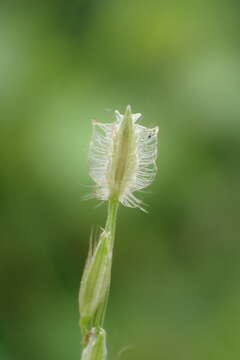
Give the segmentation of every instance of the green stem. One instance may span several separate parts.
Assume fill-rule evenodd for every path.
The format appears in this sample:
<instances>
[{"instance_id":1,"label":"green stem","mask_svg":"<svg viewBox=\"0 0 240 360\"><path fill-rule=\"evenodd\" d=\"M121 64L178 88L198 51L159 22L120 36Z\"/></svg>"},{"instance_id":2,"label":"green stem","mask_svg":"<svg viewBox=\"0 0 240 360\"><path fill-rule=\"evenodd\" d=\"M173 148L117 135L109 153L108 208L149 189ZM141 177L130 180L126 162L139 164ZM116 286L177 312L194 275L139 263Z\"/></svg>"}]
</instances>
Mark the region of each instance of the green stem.
<instances>
[{"instance_id":1,"label":"green stem","mask_svg":"<svg viewBox=\"0 0 240 360\"><path fill-rule=\"evenodd\" d=\"M106 224L105 230L106 232L110 232L111 236L110 238L112 243L112 247L114 244L115 237L116 225L117 213L119 204L117 200L109 200L108 205L108 212Z\"/></svg>"},{"instance_id":2,"label":"green stem","mask_svg":"<svg viewBox=\"0 0 240 360\"><path fill-rule=\"evenodd\" d=\"M112 248L113 249L115 238L116 224L118 208L119 204L118 201L114 200L109 200L108 203L108 211L106 224L105 229L105 231L110 233L109 240L112 243L110 244ZM110 289L110 280L109 282L109 287L104 300L101 307L99 308L98 313L96 319L96 326L103 327L108 301Z\"/></svg>"}]
</instances>

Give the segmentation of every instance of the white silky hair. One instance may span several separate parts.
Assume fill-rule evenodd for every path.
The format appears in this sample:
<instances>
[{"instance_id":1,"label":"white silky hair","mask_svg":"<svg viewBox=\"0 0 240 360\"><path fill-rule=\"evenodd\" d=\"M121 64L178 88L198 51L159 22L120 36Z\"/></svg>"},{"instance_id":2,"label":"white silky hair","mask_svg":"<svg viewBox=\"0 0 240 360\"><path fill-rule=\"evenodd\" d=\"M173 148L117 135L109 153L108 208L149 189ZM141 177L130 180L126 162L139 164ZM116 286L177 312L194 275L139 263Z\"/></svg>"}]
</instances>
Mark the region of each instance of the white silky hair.
<instances>
[{"instance_id":1,"label":"white silky hair","mask_svg":"<svg viewBox=\"0 0 240 360\"><path fill-rule=\"evenodd\" d=\"M131 134L126 140L128 147L127 160L125 165L120 188L119 187L118 199L124 206L131 207L137 207L143 210L142 201L135 197L134 192L145 188L150 185L155 177L157 169L156 163L157 153L158 127L151 128L147 128L136 123L142 115L140 113L132 114L130 106L128 106L125 115L121 114L117 111L115 111L116 120L111 123L101 123L93 120L93 135L90 143L89 156L89 174L96 184L95 188L94 197L103 201L107 200L111 197L113 189L113 185L110 179L113 179L113 172L116 171L116 164L114 159L115 144L120 141L121 131L124 121L130 121L131 130ZM123 151L121 147L117 150Z\"/></svg>"}]
</instances>

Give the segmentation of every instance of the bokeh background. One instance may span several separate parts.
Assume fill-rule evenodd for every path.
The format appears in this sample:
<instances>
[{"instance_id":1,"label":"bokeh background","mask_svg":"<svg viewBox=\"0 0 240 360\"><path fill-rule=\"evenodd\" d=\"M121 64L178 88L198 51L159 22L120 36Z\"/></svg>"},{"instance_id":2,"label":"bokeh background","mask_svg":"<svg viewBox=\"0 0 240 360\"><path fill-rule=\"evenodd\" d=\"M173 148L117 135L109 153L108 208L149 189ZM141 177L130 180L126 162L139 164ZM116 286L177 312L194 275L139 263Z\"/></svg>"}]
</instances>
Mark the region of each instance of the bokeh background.
<instances>
[{"instance_id":1,"label":"bokeh background","mask_svg":"<svg viewBox=\"0 0 240 360\"><path fill-rule=\"evenodd\" d=\"M149 215L137 210L120 207L114 261L112 289L106 324L108 336L110 359L133 360L198 360L202 359L233 360L240 358L240 257L239 226L240 202L239 181L240 133L239 2L235 0L170 1L152 0L105 0L44 0L40 1L1 1L0 10L0 196L0 360L80 359L80 333L78 327L78 296L79 282L86 257L91 227L104 225L107 206L96 207L97 201L82 201L81 196L90 193L92 183L88 175L87 158L92 118L108 122L113 120L113 109L123 110L130 103L133 111L144 114L142 125L160 127L158 175L151 188L139 195L149 206Z\"/></svg>"}]
</instances>

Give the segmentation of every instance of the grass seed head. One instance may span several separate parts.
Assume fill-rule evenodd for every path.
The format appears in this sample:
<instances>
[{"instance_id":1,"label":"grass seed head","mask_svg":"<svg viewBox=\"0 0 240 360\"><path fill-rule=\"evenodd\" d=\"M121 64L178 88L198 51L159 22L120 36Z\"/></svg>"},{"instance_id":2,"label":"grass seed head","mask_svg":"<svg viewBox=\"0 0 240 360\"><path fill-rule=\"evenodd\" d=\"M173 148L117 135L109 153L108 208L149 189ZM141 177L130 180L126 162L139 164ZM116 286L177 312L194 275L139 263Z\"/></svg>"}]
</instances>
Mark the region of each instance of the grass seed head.
<instances>
[{"instance_id":1,"label":"grass seed head","mask_svg":"<svg viewBox=\"0 0 240 360\"><path fill-rule=\"evenodd\" d=\"M136 123L142 115L140 113L132 114L130 105L128 105L124 114L115 111L116 120L111 123L101 123L93 120L93 134L90 145L89 156L89 162L90 176L96 182L95 197L101 200L110 200L112 199L120 201L123 205L130 207L138 207L142 209L142 201L135 197L134 192L145 188L151 184L156 174L157 143L158 127L152 128L147 128Z\"/></svg>"}]
</instances>

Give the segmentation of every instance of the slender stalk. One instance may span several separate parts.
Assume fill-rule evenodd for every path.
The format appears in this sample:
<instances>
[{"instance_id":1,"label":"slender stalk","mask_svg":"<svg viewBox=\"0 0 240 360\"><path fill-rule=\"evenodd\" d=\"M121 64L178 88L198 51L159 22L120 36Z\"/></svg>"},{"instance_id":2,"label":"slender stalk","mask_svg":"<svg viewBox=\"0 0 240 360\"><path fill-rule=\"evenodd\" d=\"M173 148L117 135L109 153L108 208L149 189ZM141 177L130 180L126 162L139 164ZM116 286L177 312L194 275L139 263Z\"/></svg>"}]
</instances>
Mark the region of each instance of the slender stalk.
<instances>
[{"instance_id":1,"label":"slender stalk","mask_svg":"<svg viewBox=\"0 0 240 360\"><path fill-rule=\"evenodd\" d=\"M118 208L119 204L118 201L113 200L109 200L108 203L108 212L106 224L105 231L110 233L110 235L109 239L111 243L111 247L113 251L115 239L116 225ZM103 325L107 308L109 296L110 288L110 280L109 282L109 287L106 294L103 304L100 316L100 327L103 327Z\"/></svg>"},{"instance_id":2,"label":"slender stalk","mask_svg":"<svg viewBox=\"0 0 240 360\"><path fill-rule=\"evenodd\" d=\"M106 224L105 231L110 233L111 235L110 239L111 239L112 246L113 248L115 238L116 224L117 215L119 203L118 200L109 200L108 203L108 212Z\"/></svg>"}]
</instances>

